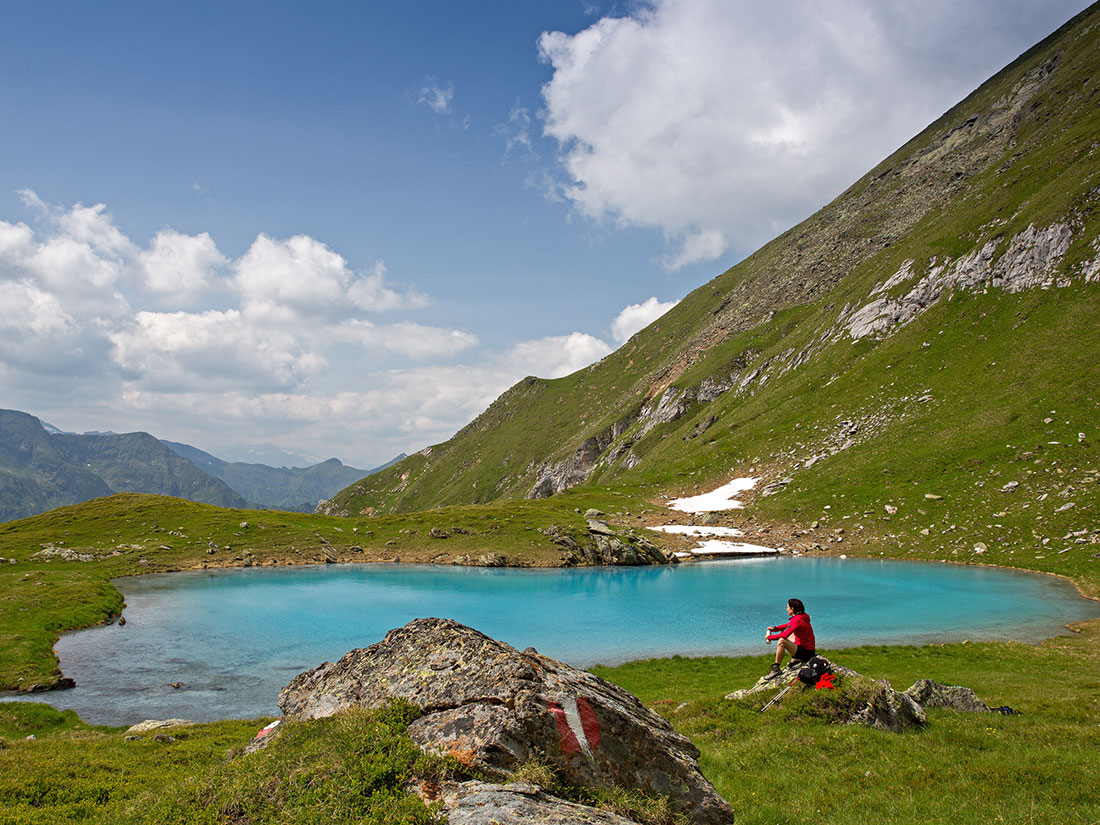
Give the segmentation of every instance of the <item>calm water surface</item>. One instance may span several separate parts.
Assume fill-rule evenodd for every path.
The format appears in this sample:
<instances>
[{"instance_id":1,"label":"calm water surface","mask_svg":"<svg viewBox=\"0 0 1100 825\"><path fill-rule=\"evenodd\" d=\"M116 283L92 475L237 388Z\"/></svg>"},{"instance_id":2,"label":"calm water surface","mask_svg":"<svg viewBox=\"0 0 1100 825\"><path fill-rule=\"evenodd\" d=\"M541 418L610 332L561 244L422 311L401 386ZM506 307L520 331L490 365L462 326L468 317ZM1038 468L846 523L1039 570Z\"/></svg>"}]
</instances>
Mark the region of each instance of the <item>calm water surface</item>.
<instances>
[{"instance_id":1,"label":"calm water surface","mask_svg":"<svg viewBox=\"0 0 1100 825\"><path fill-rule=\"evenodd\" d=\"M522 649L526 646L581 667L655 656L764 653L763 628L785 621L785 599L796 595L807 604L821 651L864 644L917 644L931 641L1009 639L1036 640L1058 634L1065 623L1100 615L1100 606L1079 597L1073 587L1055 578L986 568L938 564L786 557L711 561L668 567L529 570L399 565L355 565L194 572L121 579L117 583L125 596L127 625L95 628L67 635L57 645L63 673L76 679L77 689L36 696L62 708L73 708L90 723L125 724L151 718L183 717L196 721L276 715L278 691L298 673L380 640L388 630L421 616L451 617Z\"/></svg>"}]
</instances>

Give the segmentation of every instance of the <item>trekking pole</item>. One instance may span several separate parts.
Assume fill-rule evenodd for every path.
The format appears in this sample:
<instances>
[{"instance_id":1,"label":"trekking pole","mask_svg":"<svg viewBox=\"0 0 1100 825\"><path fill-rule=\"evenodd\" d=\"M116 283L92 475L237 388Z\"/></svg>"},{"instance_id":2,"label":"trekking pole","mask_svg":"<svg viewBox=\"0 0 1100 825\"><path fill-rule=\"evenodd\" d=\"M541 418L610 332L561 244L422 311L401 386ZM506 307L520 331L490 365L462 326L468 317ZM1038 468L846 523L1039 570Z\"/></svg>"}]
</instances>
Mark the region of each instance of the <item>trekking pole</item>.
<instances>
[{"instance_id":1,"label":"trekking pole","mask_svg":"<svg viewBox=\"0 0 1100 825\"><path fill-rule=\"evenodd\" d=\"M758 712L762 713L777 702L793 687L794 683L788 685L763 707Z\"/></svg>"}]
</instances>

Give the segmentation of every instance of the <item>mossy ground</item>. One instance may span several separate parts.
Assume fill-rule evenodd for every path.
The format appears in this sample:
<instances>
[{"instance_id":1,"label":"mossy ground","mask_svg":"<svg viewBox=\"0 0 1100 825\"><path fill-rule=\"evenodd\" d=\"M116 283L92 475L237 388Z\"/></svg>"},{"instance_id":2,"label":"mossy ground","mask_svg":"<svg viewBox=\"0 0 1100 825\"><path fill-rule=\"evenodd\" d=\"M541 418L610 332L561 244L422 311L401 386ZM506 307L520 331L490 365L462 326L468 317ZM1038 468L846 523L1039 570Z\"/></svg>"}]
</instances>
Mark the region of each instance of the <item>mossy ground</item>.
<instances>
[{"instance_id":1,"label":"mossy ground","mask_svg":"<svg viewBox=\"0 0 1100 825\"><path fill-rule=\"evenodd\" d=\"M0 731L4 735L36 735L34 740L0 738L0 822L12 825L82 822L109 823L320 823L375 823L379 825L427 825L441 821L437 811L406 792L406 784L415 777L430 781L457 774L458 765L422 753L404 732L417 711L399 704L376 712L350 711L322 720L284 722L277 740L260 752L240 757L240 751L266 720L221 722L164 729L159 740L154 731L129 742L123 729L91 728L39 705L0 704Z\"/></svg>"}]
</instances>

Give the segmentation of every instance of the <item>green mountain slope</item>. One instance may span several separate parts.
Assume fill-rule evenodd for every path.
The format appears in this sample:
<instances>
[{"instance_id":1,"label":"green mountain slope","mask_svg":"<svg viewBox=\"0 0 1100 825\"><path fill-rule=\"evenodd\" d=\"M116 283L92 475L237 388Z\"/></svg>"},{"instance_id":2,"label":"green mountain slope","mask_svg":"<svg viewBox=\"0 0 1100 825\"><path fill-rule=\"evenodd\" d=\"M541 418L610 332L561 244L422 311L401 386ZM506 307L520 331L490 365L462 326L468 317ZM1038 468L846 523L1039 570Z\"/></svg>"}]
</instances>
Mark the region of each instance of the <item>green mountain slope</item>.
<instances>
[{"instance_id":1,"label":"green mountain slope","mask_svg":"<svg viewBox=\"0 0 1100 825\"><path fill-rule=\"evenodd\" d=\"M754 502L753 515L794 526L847 519L878 539L953 555L996 540L997 552L1042 554L1098 540L1096 479L1100 384L1096 308L1100 302L1100 15L1095 5L1014 62L850 187L831 204L685 298L679 305L602 361L561 380L526 378L455 436L343 491L319 510L350 515L421 510L451 504L546 496L579 485L609 486L649 497L706 489L741 474L777 483ZM816 544L795 528L784 537L796 546Z\"/></svg>"},{"instance_id":2,"label":"green mountain slope","mask_svg":"<svg viewBox=\"0 0 1100 825\"><path fill-rule=\"evenodd\" d=\"M263 464L225 461L187 444L168 441L161 442L212 477L220 479L250 502L261 507L303 512L311 512L319 500L330 497L346 486L376 471L364 470L344 465L339 460L332 458L309 467L273 467Z\"/></svg>"},{"instance_id":3,"label":"green mountain slope","mask_svg":"<svg viewBox=\"0 0 1100 825\"><path fill-rule=\"evenodd\" d=\"M48 433L37 418L18 411L0 410L0 521L19 518L57 507L119 492L134 491L174 496L226 507L244 507L246 501L223 482L207 475L189 461L175 454L152 436L144 433L81 435Z\"/></svg>"}]
</instances>

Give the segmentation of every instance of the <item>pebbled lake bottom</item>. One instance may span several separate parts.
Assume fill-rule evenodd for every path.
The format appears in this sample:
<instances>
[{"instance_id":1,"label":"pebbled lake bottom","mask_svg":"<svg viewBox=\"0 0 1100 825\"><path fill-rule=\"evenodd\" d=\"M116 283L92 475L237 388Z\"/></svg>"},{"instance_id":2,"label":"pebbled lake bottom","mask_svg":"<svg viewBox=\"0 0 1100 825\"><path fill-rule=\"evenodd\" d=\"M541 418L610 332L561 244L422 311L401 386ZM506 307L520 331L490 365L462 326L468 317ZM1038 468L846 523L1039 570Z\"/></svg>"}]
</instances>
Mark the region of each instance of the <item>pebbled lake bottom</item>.
<instances>
[{"instance_id":1,"label":"pebbled lake bottom","mask_svg":"<svg viewBox=\"0 0 1100 825\"><path fill-rule=\"evenodd\" d=\"M765 654L764 627L786 621L785 604L788 597L802 598L812 619L819 648L825 655L842 647L978 640L1036 641L1063 632L1065 623L1100 616L1100 605L1082 598L1071 584L1053 577L989 568L948 564L828 558L785 557L712 561L665 567L531 570L379 564L202 571L121 579L116 582L126 597L125 624L93 628L64 636L56 647L64 674L76 679L76 689L26 697L76 711L88 723L119 725L150 719L183 718L198 721L278 715L277 694L296 674L380 640L388 630L421 616L450 617L521 649L529 646L581 668L651 657Z\"/></svg>"}]
</instances>

